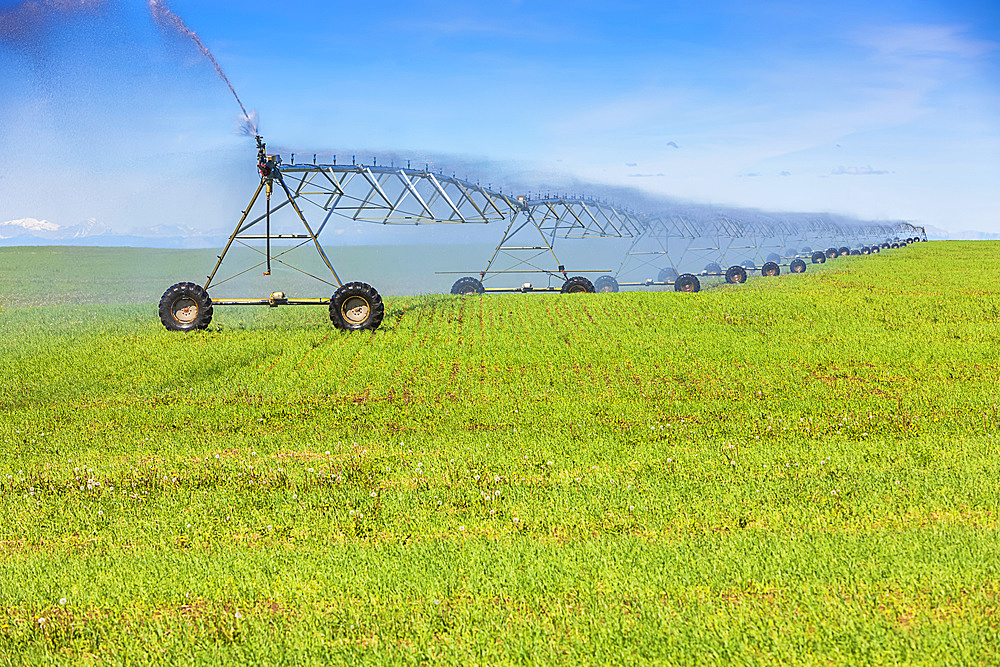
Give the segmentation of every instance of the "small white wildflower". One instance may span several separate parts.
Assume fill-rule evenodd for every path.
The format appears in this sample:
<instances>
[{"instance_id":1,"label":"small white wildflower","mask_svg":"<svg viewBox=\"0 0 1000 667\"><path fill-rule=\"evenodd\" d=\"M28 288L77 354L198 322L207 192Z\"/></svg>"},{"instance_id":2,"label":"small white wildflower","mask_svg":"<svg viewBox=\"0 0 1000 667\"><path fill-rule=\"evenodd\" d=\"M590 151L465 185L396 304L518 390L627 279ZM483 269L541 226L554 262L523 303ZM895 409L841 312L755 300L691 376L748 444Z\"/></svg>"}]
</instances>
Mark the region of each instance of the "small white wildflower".
<instances>
[{"instance_id":1,"label":"small white wildflower","mask_svg":"<svg viewBox=\"0 0 1000 667\"><path fill-rule=\"evenodd\" d=\"M63 606L67 603L67 599L64 597L59 600L59 605Z\"/></svg>"},{"instance_id":2,"label":"small white wildflower","mask_svg":"<svg viewBox=\"0 0 1000 667\"><path fill-rule=\"evenodd\" d=\"M241 619L243 618L242 614L238 611L237 610L234 614L234 617L237 619Z\"/></svg>"}]
</instances>

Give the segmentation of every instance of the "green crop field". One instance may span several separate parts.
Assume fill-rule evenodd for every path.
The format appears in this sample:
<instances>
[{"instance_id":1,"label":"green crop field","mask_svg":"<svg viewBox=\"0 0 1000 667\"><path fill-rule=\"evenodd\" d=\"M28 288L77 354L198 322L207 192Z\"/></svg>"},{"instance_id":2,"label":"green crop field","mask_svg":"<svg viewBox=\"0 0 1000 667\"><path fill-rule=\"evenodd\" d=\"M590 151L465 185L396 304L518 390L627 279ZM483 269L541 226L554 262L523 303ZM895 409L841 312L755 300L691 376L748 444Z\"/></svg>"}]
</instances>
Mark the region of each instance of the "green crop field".
<instances>
[{"instance_id":1,"label":"green crop field","mask_svg":"<svg viewBox=\"0 0 1000 667\"><path fill-rule=\"evenodd\" d=\"M218 308L207 332L169 333L157 321L155 299L170 282L150 282L142 304L94 294L120 294L114 282L165 273L162 251L4 249L0 261L0 663L403 663L996 664L1000 659L1000 414L1000 295L991 274L1000 243L938 242L834 261L806 272L689 294L661 293L387 297L385 322L374 334L337 332L322 308Z\"/></svg>"}]
</instances>

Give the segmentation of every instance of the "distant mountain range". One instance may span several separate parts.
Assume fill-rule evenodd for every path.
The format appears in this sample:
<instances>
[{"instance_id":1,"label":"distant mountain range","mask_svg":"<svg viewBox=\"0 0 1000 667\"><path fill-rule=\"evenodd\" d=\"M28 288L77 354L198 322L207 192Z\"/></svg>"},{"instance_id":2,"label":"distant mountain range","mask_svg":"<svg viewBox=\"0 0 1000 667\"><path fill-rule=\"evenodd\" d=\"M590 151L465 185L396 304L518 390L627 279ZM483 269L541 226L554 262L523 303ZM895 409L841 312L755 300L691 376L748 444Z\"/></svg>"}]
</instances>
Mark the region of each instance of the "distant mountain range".
<instances>
[{"instance_id":1,"label":"distant mountain range","mask_svg":"<svg viewBox=\"0 0 1000 667\"><path fill-rule=\"evenodd\" d=\"M228 239L228 234L220 231L207 232L183 225L157 225L144 230L142 234L119 234L107 225L93 218L74 225L62 226L48 221L30 218L0 222L0 246L61 245L167 248L215 248L223 246ZM927 224L925 228L929 240L1000 240L1000 233L973 231L950 232Z\"/></svg>"},{"instance_id":2,"label":"distant mountain range","mask_svg":"<svg viewBox=\"0 0 1000 667\"><path fill-rule=\"evenodd\" d=\"M996 240L1000 239L1000 233L991 233L972 230L968 230L957 232L950 232L946 230L925 224L924 228L929 240Z\"/></svg>"},{"instance_id":3,"label":"distant mountain range","mask_svg":"<svg viewBox=\"0 0 1000 667\"><path fill-rule=\"evenodd\" d=\"M163 248L208 248L217 247L226 242L227 237L219 233L206 233L190 227L161 225L151 227L142 235L116 233L107 225L93 218L79 224L64 226L47 221L32 218L0 222L0 246L52 245L117 246Z\"/></svg>"}]
</instances>

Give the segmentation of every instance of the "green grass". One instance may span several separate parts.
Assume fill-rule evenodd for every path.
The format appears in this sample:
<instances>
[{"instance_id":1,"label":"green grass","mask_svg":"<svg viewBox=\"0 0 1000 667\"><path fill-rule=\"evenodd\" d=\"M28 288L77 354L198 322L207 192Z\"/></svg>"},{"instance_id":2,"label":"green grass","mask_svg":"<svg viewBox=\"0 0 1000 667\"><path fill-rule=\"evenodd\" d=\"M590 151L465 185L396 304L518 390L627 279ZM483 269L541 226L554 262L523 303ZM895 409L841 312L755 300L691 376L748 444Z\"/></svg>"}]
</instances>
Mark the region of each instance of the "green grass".
<instances>
[{"instance_id":1,"label":"green grass","mask_svg":"<svg viewBox=\"0 0 1000 667\"><path fill-rule=\"evenodd\" d=\"M0 305L0 663L441 662L884 664L996 663L1000 658L1000 569L998 448L1000 296L986 280L998 243L924 243L870 257L840 258L817 270L698 293L388 297L385 323L375 334L336 332L322 308L218 309L208 332L170 334L157 322L155 304L87 303L84 297L53 299L44 279L8 255L21 272ZM101 280L69 272L67 285Z\"/></svg>"}]
</instances>

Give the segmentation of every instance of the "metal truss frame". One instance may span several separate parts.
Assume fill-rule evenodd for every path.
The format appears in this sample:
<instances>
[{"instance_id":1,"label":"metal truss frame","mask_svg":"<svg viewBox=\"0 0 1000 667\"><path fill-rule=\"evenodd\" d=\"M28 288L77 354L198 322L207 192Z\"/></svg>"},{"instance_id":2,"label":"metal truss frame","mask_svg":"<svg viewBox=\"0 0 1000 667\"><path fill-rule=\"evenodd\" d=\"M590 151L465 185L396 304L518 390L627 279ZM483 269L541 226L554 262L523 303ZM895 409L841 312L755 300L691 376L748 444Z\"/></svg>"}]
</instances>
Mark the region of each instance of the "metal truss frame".
<instances>
[{"instance_id":1,"label":"metal truss frame","mask_svg":"<svg viewBox=\"0 0 1000 667\"><path fill-rule=\"evenodd\" d=\"M518 197L516 211L483 269L479 271L441 271L437 274L467 275L474 272L486 292L534 291L559 291L570 278L570 274L609 273L611 269L575 269L570 272L558 258L555 247L558 239L635 238L643 233L643 221L636 213L599 200L583 197L558 196L535 199ZM491 281L515 274L544 276L547 282L544 286L527 283L512 287L486 284Z\"/></svg>"}]
</instances>

